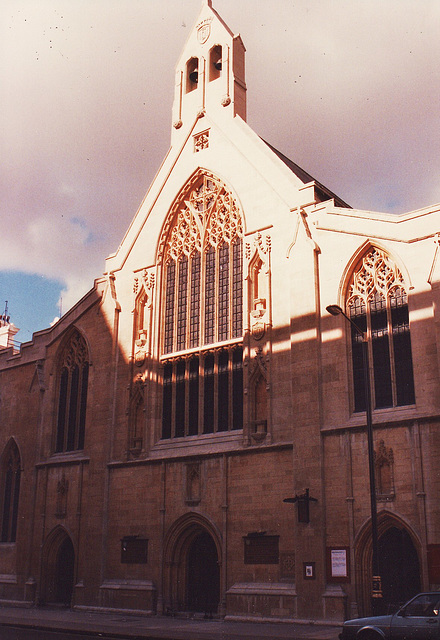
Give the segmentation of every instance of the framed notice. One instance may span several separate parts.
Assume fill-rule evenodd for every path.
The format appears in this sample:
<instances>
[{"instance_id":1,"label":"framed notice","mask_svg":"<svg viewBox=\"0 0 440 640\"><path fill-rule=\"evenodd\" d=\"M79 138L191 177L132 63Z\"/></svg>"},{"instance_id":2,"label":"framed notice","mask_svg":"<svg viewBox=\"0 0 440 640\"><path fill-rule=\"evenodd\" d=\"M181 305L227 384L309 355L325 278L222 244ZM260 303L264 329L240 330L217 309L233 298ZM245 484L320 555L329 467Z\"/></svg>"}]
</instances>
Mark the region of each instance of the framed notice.
<instances>
[{"instance_id":1,"label":"framed notice","mask_svg":"<svg viewBox=\"0 0 440 640\"><path fill-rule=\"evenodd\" d=\"M349 547L329 547L327 550L327 580L330 582L350 582L349 559Z\"/></svg>"},{"instance_id":2,"label":"framed notice","mask_svg":"<svg viewBox=\"0 0 440 640\"><path fill-rule=\"evenodd\" d=\"M303 565L303 576L304 580L314 580L316 576L315 573L315 562L304 562Z\"/></svg>"}]
</instances>

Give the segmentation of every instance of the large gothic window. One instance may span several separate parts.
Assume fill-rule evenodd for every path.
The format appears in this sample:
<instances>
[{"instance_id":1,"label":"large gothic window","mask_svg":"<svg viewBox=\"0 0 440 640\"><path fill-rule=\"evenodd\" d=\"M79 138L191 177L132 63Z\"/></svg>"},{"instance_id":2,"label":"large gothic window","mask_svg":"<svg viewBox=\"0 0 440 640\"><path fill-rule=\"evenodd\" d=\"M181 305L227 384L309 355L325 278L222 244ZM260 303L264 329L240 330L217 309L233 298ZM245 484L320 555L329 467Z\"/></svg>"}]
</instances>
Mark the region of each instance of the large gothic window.
<instances>
[{"instance_id":1,"label":"large gothic window","mask_svg":"<svg viewBox=\"0 0 440 640\"><path fill-rule=\"evenodd\" d=\"M203 175L185 194L176 210L167 237L164 255L163 297L164 301L162 345L163 383L163 405L162 438L168 438L219 432L242 428L243 418L242 343L243 325L242 242L242 220L235 200L220 181L213 176Z\"/></svg>"},{"instance_id":2,"label":"large gothic window","mask_svg":"<svg viewBox=\"0 0 440 640\"><path fill-rule=\"evenodd\" d=\"M386 253L376 248L371 248L358 264L352 276L347 303L347 313L362 331L367 332L370 361L372 398L375 409L413 404L415 401L407 293L402 274ZM351 335L355 412L365 410L364 376L362 354L362 338L352 326Z\"/></svg>"},{"instance_id":3,"label":"large gothic window","mask_svg":"<svg viewBox=\"0 0 440 640\"><path fill-rule=\"evenodd\" d=\"M58 407L55 452L61 452L79 450L84 448L85 427L89 365L88 350L85 341L79 333L75 332L64 349L60 361L58 395Z\"/></svg>"},{"instance_id":4,"label":"large gothic window","mask_svg":"<svg viewBox=\"0 0 440 640\"><path fill-rule=\"evenodd\" d=\"M20 456L16 444L12 441L6 448L2 458L0 473L1 477L1 542L15 542L16 538L20 484L21 471Z\"/></svg>"}]
</instances>

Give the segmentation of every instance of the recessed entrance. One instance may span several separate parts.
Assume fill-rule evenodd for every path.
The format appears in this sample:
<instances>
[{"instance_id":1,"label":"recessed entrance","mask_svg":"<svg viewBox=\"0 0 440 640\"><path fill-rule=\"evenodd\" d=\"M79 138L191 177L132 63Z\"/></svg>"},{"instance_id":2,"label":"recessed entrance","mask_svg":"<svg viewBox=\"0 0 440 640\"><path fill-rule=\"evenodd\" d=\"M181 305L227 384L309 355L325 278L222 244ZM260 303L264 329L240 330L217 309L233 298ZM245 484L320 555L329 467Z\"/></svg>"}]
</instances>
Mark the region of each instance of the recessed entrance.
<instances>
[{"instance_id":1,"label":"recessed entrance","mask_svg":"<svg viewBox=\"0 0 440 640\"><path fill-rule=\"evenodd\" d=\"M221 583L221 536L215 525L198 513L191 512L179 518L169 530L165 542L164 565L164 612L173 612L177 611L199 613L209 616L221 613L220 603L222 590Z\"/></svg>"},{"instance_id":2,"label":"recessed entrance","mask_svg":"<svg viewBox=\"0 0 440 640\"><path fill-rule=\"evenodd\" d=\"M42 557L42 580L40 598L41 604L52 604L70 606L72 598L74 583L75 553L72 541L66 531L61 526L53 531L44 545Z\"/></svg>"},{"instance_id":3,"label":"recessed entrance","mask_svg":"<svg viewBox=\"0 0 440 640\"><path fill-rule=\"evenodd\" d=\"M213 614L217 612L220 596L220 577L217 552L216 547L212 538L207 532L202 532L196 536L191 543L188 551L187 564L188 567L187 572L188 579L187 586L187 596L188 600L187 605L189 611Z\"/></svg>"},{"instance_id":4,"label":"recessed entrance","mask_svg":"<svg viewBox=\"0 0 440 640\"><path fill-rule=\"evenodd\" d=\"M383 613L393 612L399 606L421 590L421 570L416 539L401 520L388 512L380 512L378 516L378 538L379 566L382 583L382 592L383 596L380 603L380 608ZM363 530L358 539L356 553L356 572L357 594L359 609L358 613L362 616L371 614L372 560L371 522Z\"/></svg>"},{"instance_id":5,"label":"recessed entrance","mask_svg":"<svg viewBox=\"0 0 440 640\"><path fill-rule=\"evenodd\" d=\"M421 590L419 561L416 549L407 531L396 527L390 527L379 539L380 574L382 578L383 601L386 608L395 607L402 604Z\"/></svg>"}]
</instances>

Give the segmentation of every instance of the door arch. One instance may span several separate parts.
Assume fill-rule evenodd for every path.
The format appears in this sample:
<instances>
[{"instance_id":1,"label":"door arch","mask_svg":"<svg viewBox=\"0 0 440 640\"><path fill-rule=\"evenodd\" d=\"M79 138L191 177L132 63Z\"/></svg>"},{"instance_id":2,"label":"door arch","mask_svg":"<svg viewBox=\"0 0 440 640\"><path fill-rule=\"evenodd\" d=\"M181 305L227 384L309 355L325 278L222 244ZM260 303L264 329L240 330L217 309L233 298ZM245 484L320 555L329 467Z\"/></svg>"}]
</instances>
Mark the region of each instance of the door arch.
<instances>
[{"instance_id":1,"label":"door arch","mask_svg":"<svg viewBox=\"0 0 440 640\"><path fill-rule=\"evenodd\" d=\"M71 539L66 530L62 527L57 527L48 537L43 547L42 560L40 604L54 604L67 606L71 605L74 584L75 564L75 550Z\"/></svg>"},{"instance_id":2,"label":"door arch","mask_svg":"<svg viewBox=\"0 0 440 640\"><path fill-rule=\"evenodd\" d=\"M199 514L191 513L180 518L170 529L165 539L164 568L164 600L165 610L178 611L199 612L208 615L217 614L221 600L221 552L220 535L215 526Z\"/></svg>"},{"instance_id":3,"label":"door arch","mask_svg":"<svg viewBox=\"0 0 440 640\"><path fill-rule=\"evenodd\" d=\"M378 517L378 539L379 567L382 580L382 608L384 613L393 610L421 590L421 582L420 543L413 531L401 520L393 514L381 512ZM371 612L372 547L371 540L371 522L368 522L359 535L356 546L356 576L357 594L360 615L367 615Z\"/></svg>"}]
</instances>

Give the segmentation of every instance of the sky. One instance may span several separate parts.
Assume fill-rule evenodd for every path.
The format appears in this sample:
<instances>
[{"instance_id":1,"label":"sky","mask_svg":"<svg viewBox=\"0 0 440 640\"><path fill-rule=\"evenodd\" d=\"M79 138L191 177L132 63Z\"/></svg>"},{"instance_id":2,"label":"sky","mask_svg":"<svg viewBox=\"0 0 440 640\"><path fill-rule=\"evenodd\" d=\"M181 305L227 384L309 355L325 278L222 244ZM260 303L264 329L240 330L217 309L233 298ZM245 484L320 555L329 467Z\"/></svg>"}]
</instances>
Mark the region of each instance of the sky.
<instances>
[{"instance_id":1,"label":"sky","mask_svg":"<svg viewBox=\"0 0 440 640\"><path fill-rule=\"evenodd\" d=\"M0 7L0 222L0 313L4 311L6 299L11 320L20 330L16 340L27 342L37 330L44 329L82 297L104 270L105 257L117 249L169 147L175 64L200 11L202 0L2 0ZM240 33L246 47L246 75L249 124L254 130L354 208L400 214L440 202L440 1L432 0L213 0L213 6L235 34Z\"/></svg>"}]
</instances>

